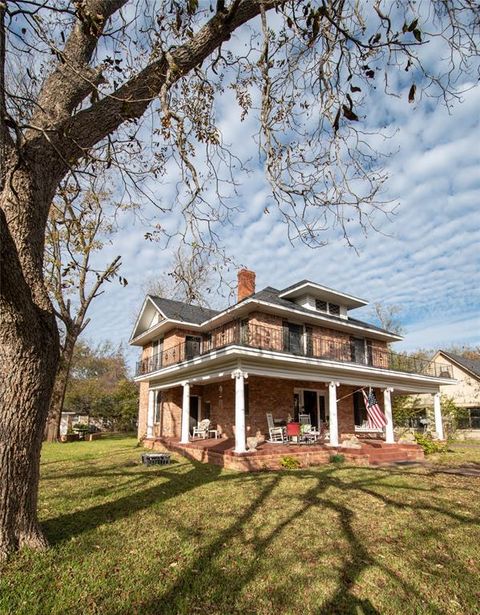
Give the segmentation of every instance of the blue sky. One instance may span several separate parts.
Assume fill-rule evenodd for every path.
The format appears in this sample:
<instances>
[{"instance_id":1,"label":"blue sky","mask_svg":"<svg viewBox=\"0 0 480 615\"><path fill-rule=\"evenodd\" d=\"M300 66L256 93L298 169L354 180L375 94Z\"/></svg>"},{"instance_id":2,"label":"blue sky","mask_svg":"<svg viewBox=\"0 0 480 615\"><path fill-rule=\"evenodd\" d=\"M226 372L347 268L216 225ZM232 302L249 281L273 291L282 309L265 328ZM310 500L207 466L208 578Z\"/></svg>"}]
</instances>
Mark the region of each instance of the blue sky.
<instances>
[{"instance_id":1,"label":"blue sky","mask_svg":"<svg viewBox=\"0 0 480 615\"><path fill-rule=\"evenodd\" d=\"M240 188L234 202L240 209L232 225L222 229L222 240L236 262L254 270L257 275L257 290L267 285L282 288L304 278L359 296L369 301L401 305L401 320L405 330L405 340L397 345L397 349L435 348L453 344L480 344L480 214L480 88L469 89L466 82L463 102L448 111L441 103L425 97L411 106L406 101L407 96L372 99L373 106L365 121L373 128L383 126L393 135L387 145L391 155L386 164L389 176L384 197L399 205L394 216L377 220L381 232L371 231L366 238L356 226L350 234L357 250L347 247L335 228L327 233L328 245L315 251L301 244L291 245L288 241L285 223L274 209L264 214L269 192L261 166L254 163L249 175L239 174ZM102 260L120 253L123 257L122 275L130 282L125 289L114 282L93 304L90 311L91 321L84 333L86 339L127 344L135 316L143 301L142 287L146 281L169 269L170 254L144 239L145 228L139 221L129 220L106 248ZM218 103L217 114L224 140L236 147L243 159L258 160L254 138L257 127L253 116L242 123L232 95L226 92ZM168 202L174 191L174 178L161 185L150 184L150 189ZM368 307L354 311L353 316L373 321ZM129 349L129 358L133 363L138 353L137 349ZM232 269L227 276L233 282L237 273ZM176 225L173 213L168 224Z\"/></svg>"}]
</instances>

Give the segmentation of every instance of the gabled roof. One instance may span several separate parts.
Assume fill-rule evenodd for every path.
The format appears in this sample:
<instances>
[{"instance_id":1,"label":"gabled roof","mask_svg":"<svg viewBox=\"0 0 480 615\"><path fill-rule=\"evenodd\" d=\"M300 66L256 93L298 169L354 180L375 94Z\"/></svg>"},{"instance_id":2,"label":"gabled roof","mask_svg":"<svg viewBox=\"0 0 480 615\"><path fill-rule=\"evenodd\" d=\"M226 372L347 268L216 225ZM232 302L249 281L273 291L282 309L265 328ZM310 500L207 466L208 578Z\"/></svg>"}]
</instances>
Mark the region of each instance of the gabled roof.
<instances>
[{"instance_id":1,"label":"gabled roof","mask_svg":"<svg viewBox=\"0 0 480 615\"><path fill-rule=\"evenodd\" d=\"M218 311L194 305L191 305L180 301L172 300L152 295L148 295L149 297L154 303L166 318L187 323L200 324L220 313Z\"/></svg>"},{"instance_id":2,"label":"gabled roof","mask_svg":"<svg viewBox=\"0 0 480 615\"><path fill-rule=\"evenodd\" d=\"M480 376L480 360L469 359L462 356L441 350L438 352L443 355L447 358L456 363L461 367L468 371L478 379Z\"/></svg>"},{"instance_id":3,"label":"gabled roof","mask_svg":"<svg viewBox=\"0 0 480 615\"><path fill-rule=\"evenodd\" d=\"M271 287L266 287L232 306L224 310L218 311L182 302L151 295L147 295L133 332L130 342L136 344L135 340L140 337L144 340L144 334L151 335L160 328L167 324L182 323L198 328L213 326L236 312L240 316L248 309L247 305L258 301L258 305L271 306L274 311L276 307L285 313L287 319L289 311L293 316L300 314L305 314L310 322L317 322L322 326L328 326L329 322L336 325L340 330L349 330L355 334L355 330L368 330L378 334L381 339L395 341L403 338L377 326L349 317L343 317L316 312L281 296L285 292ZM149 327L146 322L147 316L151 317L145 310L156 308L162 316L161 321L156 325ZM141 317L145 313L145 317Z\"/></svg>"}]
</instances>

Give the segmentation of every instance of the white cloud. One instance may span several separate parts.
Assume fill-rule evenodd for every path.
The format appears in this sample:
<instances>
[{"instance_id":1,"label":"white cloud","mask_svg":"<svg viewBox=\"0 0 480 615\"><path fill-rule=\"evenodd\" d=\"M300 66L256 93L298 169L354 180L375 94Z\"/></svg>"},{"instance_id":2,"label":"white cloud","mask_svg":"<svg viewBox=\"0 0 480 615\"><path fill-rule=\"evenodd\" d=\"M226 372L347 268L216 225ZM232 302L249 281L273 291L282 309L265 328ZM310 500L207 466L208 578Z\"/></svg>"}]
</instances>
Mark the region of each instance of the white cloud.
<instances>
[{"instance_id":1,"label":"white cloud","mask_svg":"<svg viewBox=\"0 0 480 615\"><path fill-rule=\"evenodd\" d=\"M223 230L223 240L236 260L256 271L258 288L269 285L280 288L305 278L375 301L401 305L407 333L403 348L446 346L450 343L480 343L480 266L479 257L480 223L479 209L480 197L480 116L480 88L465 92L463 104L455 106L450 116L445 108L425 99L412 106L405 99L381 98L366 120L370 128L385 124L393 136L384 146L394 153L386 162L390 176L386 197L399 204L398 214L380 224L383 234L371 233L365 239L357 228L352 234L360 254L347 247L335 229L328 233L329 246L316 250L288 243L286 225L268 199L269 191L261 169L257 168L258 152L253 138L256 131L254 118L249 116L243 123L238 120L233 93L228 89L220 99L219 116L225 142L232 144L243 160L251 159L253 168L250 175L240 174L239 197L233 201L242 210L234 217L234 225ZM143 298L141 287L145 280L168 267L170 255L156 244L145 242L143 225L131 221L118 235L105 256L122 253L124 265L122 274L130 281L125 289L114 283L92 306L90 314L92 321L85 332L88 338L127 342L131 329L134 310L141 305ZM166 203L172 202L176 185L171 181L159 187L151 181L148 188ZM175 228L179 220L177 211L168 218L158 217L171 228ZM367 310L361 309L351 314L365 317ZM131 358L137 356L137 350L129 350ZM270 214L263 213L268 204Z\"/></svg>"}]
</instances>

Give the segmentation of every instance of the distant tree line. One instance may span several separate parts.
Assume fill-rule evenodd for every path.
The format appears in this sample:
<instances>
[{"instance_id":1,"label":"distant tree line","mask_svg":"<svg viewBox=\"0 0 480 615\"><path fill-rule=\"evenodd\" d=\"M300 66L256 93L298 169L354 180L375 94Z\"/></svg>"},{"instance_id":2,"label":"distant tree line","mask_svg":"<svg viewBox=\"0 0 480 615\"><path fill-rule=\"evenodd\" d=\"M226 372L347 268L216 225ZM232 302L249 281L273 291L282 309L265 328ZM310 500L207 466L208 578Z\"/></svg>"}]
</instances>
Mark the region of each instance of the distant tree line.
<instances>
[{"instance_id":1,"label":"distant tree line","mask_svg":"<svg viewBox=\"0 0 480 615\"><path fill-rule=\"evenodd\" d=\"M66 390L63 410L77 414L103 419L109 429L113 431L130 431L135 429L138 410L138 387L129 376L124 350L121 346L115 349L109 342L94 346L83 340L78 340L73 353L71 368Z\"/></svg>"}]
</instances>

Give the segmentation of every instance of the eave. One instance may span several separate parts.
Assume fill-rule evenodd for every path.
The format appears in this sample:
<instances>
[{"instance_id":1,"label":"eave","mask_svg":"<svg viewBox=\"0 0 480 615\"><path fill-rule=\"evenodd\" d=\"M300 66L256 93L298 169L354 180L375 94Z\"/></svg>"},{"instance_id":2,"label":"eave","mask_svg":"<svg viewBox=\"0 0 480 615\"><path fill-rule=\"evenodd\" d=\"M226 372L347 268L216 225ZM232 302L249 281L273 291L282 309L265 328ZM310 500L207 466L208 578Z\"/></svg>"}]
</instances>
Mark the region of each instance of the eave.
<instances>
[{"instance_id":1,"label":"eave","mask_svg":"<svg viewBox=\"0 0 480 615\"><path fill-rule=\"evenodd\" d=\"M211 379L213 373L228 373L228 369L240 361L243 368L259 375L273 377L324 382L338 379L343 384L378 387L389 386L402 393L421 393L438 392L440 386L454 384L455 380L396 371L349 363L344 363L308 357L298 357L277 352L236 346L231 346L176 364L135 378L136 382L149 381L154 386L165 388L176 386L187 380L193 382Z\"/></svg>"}]
</instances>

